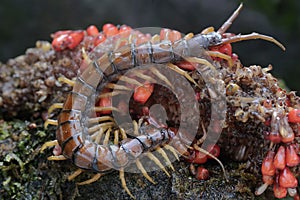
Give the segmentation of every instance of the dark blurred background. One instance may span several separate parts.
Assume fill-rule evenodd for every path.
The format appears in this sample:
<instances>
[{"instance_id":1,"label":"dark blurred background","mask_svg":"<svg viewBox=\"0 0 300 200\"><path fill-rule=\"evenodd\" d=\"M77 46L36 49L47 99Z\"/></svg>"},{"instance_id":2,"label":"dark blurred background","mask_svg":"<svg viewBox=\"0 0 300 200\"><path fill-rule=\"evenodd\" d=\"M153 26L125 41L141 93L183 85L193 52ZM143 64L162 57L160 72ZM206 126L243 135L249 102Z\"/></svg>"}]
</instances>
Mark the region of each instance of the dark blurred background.
<instances>
[{"instance_id":1,"label":"dark blurred background","mask_svg":"<svg viewBox=\"0 0 300 200\"><path fill-rule=\"evenodd\" d=\"M110 22L116 24L126 24L132 27L166 27L178 30L183 33L194 32L196 33L209 26L213 26L217 29L239 5L240 1L230 0L131 0L42 0L1 0L0 5L0 61L4 63L10 58L13 58L24 53L27 48L35 46L35 40L51 40L50 34L58 30L65 29L85 29L88 25L93 24L101 28L104 23ZM285 53L278 47L271 43L264 41L249 41L237 43L233 45L233 49L239 56L244 65L257 64L262 66L273 65L272 73L278 78L284 79L288 87L293 90L300 91L300 65L297 60L300 56L299 52L300 48L300 0L262 0L258 1L244 0L244 8L237 20L233 24L229 31L235 33L249 33L253 31L273 36L284 44L287 49Z\"/></svg>"}]
</instances>

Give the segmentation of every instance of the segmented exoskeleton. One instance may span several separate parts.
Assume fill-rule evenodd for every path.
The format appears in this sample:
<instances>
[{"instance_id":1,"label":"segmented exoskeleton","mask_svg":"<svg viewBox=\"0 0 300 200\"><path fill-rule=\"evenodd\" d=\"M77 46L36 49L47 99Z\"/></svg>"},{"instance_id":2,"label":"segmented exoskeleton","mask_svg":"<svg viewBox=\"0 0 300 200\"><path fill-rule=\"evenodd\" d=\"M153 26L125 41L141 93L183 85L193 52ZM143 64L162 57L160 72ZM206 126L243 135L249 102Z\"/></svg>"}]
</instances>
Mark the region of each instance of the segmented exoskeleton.
<instances>
[{"instance_id":1,"label":"segmented exoskeleton","mask_svg":"<svg viewBox=\"0 0 300 200\"><path fill-rule=\"evenodd\" d=\"M182 154L186 154L189 143L185 141L185 137L184 133L175 131L169 128L156 126L150 123L140 123L135 129L138 133L136 137L132 138L126 138L126 131L121 128L115 128L114 133L123 135L124 140L120 142L117 138L113 144L108 144L108 138L102 143L91 139L93 133L107 131L108 135L116 125L113 118L108 116L87 118L93 112L100 112L106 110L113 110L118 111L117 107L94 107L95 94L100 91L113 81L120 78L122 74L139 66L145 66L149 64L166 64L173 70L182 75L188 80L192 82L194 80L175 65L179 61L184 60L195 63L199 65L196 69L201 73L210 72L216 69L207 58L211 55L225 59L230 63L232 57L216 52L209 52L207 48L229 43L251 39L263 39L273 42L284 49L280 43L271 37L255 33L247 35L238 35L226 38L222 38L222 34L228 29L232 22L237 16L242 6L241 5L217 32L207 29L200 34L190 37L186 37L174 42L168 41L148 42L137 46L129 41L127 45L116 47L112 50L106 52L99 58L90 63L88 68L78 75L75 81L70 83L73 85L73 90L67 97L63 105L54 106L62 109L57 121L48 120L46 123L58 125L56 133L57 141L46 143L42 148L58 144L62 149L62 155L52 157L53 160L67 159L71 159L76 166L82 169L93 170L103 174L112 168L119 170L123 186L127 193L132 196L126 185L124 177L124 168L135 162L138 167L151 182L154 182L148 175L139 161L140 156L146 152L150 152L164 146L177 156L177 153ZM164 81L168 86L168 80L165 76L155 69L151 68L151 73ZM185 109L185 113L194 113L195 105ZM156 164L161 165L157 158L150 154L147 154ZM185 122L194 121L193 116L186 115ZM134 81L125 77L124 82L133 83ZM100 124L88 127L88 124L94 124L100 122ZM190 101L191 97L186 97L185 101ZM117 84L111 84L112 87L117 87ZM101 176L93 178L93 182ZM147 76L143 79L147 80ZM163 154L162 150L158 150ZM164 157L168 161L168 158Z\"/></svg>"}]
</instances>

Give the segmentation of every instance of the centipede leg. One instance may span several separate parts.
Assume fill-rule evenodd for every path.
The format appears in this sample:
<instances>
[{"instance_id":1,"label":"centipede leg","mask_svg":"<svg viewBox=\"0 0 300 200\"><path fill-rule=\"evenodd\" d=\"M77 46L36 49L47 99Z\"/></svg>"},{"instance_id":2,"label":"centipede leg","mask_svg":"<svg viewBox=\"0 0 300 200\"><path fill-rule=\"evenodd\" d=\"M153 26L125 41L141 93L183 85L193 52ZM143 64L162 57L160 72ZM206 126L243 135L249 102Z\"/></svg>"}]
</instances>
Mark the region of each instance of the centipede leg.
<instances>
[{"instance_id":1,"label":"centipede leg","mask_svg":"<svg viewBox=\"0 0 300 200\"><path fill-rule=\"evenodd\" d=\"M148 179L151 183L156 184L153 179L149 176L142 164L138 158L136 161L136 164L139 170L142 172L143 176L147 178L147 181Z\"/></svg>"},{"instance_id":2,"label":"centipede leg","mask_svg":"<svg viewBox=\"0 0 300 200\"><path fill-rule=\"evenodd\" d=\"M207 66L211 68L213 70L215 70L215 68L210 62L205 59L203 59L196 57L188 57L184 59L189 62L202 64Z\"/></svg>"},{"instance_id":3,"label":"centipede leg","mask_svg":"<svg viewBox=\"0 0 300 200\"><path fill-rule=\"evenodd\" d=\"M88 119L88 122L91 124L97 123L101 122L108 121L114 122L114 119L110 116L100 116L102 117L97 117Z\"/></svg>"},{"instance_id":4,"label":"centipede leg","mask_svg":"<svg viewBox=\"0 0 300 200\"><path fill-rule=\"evenodd\" d=\"M143 86L143 84L136 80L128 77L124 75L120 77L119 80L126 82L130 84L133 84L139 86Z\"/></svg>"},{"instance_id":5,"label":"centipede leg","mask_svg":"<svg viewBox=\"0 0 300 200\"><path fill-rule=\"evenodd\" d=\"M207 54L212 57L215 57L223 59L227 61L229 66L231 66L229 67L233 66L233 62L231 56L224 54L220 52L214 51L206 51Z\"/></svg>"},{"instance_id":6,"label":"centipede leg","mask_svg":"<svg viewBox=\"0 0 300 200\"><path fill-rule=\"evenodd\" d=\"M214 32L214 27L209 27L205 28L205 29L201 31L201 34L207 34L213 32Z\"/></svg>"},{"instance_id":7,"label":"centipede leg","mask_svg":"<svg viewBox=\"0 0 300 200\"><path fill-rule=\"evenodd\" d=\"M173 153L173 154L178 161L180 160L177 152L175 148L167 144L163 147L165 148Z\"/></svg>"},{"instance_id":8,"label":"centipede leg","mask_svg":"<svg viewBox=\"0 0 300 200\"><path fill-rule=\"evenodd\" d=\"M170 176L170 175L162 164L159 160L159 159L154 156L151 152L149 152L146 154L153 162L154 160L154 163L158 165L165 173L169 178Z\"/></svg>"},{"instance_id":9,"label":"centipede leg","mask_svg":"<svg viewBox=\"0 0 300 200\"><path fill-rule=\"evenodd\" d=\"M102 107L97 106L93 108L95 109L94 110L95 112L110 111L118 111L119 113L120 110L118 108L110 106L111 107Z\"/></svg>"},{"instance_id":10,"label":"centipede leg","mask_svg":"<svg viewBox=\"0 0 300 200\"><path fill-rule=\"evenodd\" d=\"M163 81L173 89L175 89L172 87L174 87L170 82L167 77L160 73L159 70L155 69L157 68L152 67L151 66L150 71L160 79Z\"/></svg>"},{"instance_id":11,"label":"centipede leg","mask_svg":"<svg viewBox=\"0 0 300 200\"><path fill-rule=\"evenodd\" d=\"M54 141L49 141L44 143L41 148L40 150L41 154L46 148L52 147L56 145L58 145L58 141L56 140L52 140Z\"/></svg>"},{"instance_id":12,"label":"centipede leg","mask_svg":"<svg viewBox=\"0 0 300 200\"><path fill-rule=\"evenodd\" d=\"M152 44L155 44L160 42L160 36L157 34L156 34L153 36L152 37L150 41Z\"/></svg>"},{"instance_id":13,"label":"centipede leg","mask_svg":"<svg viewBox=\"0 0 300 200\"><path fill-rule=\"evenodd\" d=\"M189 33L183 37L185 38L183 39L188 40L194 37L194 33Z\"/></svg>"},{"instance_id":14,"label":"centipede leg","mask_svg":"<svg viewBox=\"0 0 300 200\"><path fill-rule=\"evenodd\" d=\"M63 107L63 103L55 103L51 105L48 110L48 115L49 115L56 109L62 109Z\"/></svg>"},{"instance_id":15,"label":"centipede leg","mask_svg":"<svg viewBox=\"0 0 300 200\"><path fill-rule=\"evenodd\" d=\"M98 180L102 177L103 174L99 173L96 174L91 178L87 180L82 182L76 183L78 185L85 185L90 184Z\"/></svg>"},{"instance_id":16,"label":"centipede leg","mask_svg":"<svg viewBox=\"0 0 300 200\"><path fill-rule=\"evenodd\" d=\"M119 174L121 182L123 188L132 199L136 199L135 198L131 193L126 184L124 173L124 169L122 169L124 168L120 169Z\"/></svg>"},{"instance_id":17,"label":"centipede leg","mask_svg":"<svg viewBox=\"0 0 300 200\"><path fill-rule=\"evenodd\" d=\"M184 77L197 86L200 87L190 75L185 71L179 68L178 66L171 63L169 63L167 64L169 68L170 68L179 74L183 75Z\"/></svg>"},{"instance_id":18,"label":"centipede leg","mask_svg":"<svg viewBox=\"0 0 300 200\"><path fill-rule=\"evenodd\" d=\"M129 88L123 85L120 85L112 83L107 83L105 87L107 88L121 90L131 91L132 89Z\"/></svg>"},{"instance_id":19,"label":"centipede leg","mask_svg":"<svg viewBox=\"0 0 300 200\"><path fill-rule=\"evenodd\" d=\"M157 81L153 78L147 75L143 74L143 73L138 71L137 69L135 72L135 74L136 76L150 82L151 83L156 83Z\"/></svg>"},{"instance_id":20,"label":"centipede leg","mask_svg":"<svg viewBox=\"0 0 300 200\"><path fill-rule=\"evenodd\" d=\"M75 81L69 79L63 76L61 77L59 77L58 80L59 81L67 84L71 86L74 86L75 85Z\"/></svg>"},{"instance_id":21,"label":"centipede leg","mask_svg":"<svg viewBox=\"0 0 300 200\"><path fill-rule=\"evenodd\" d=\"M109 142L110 135L111 131L111 128L110 128L106 131L105 136L105 137L103 141L103 145L107 145Z\"/></svg>"},{"instance_id":22,"label":"centipede leg","mask_svg":"<svg viewBox=\"0 0 300 200\"><path fill-rule=\"evenodd\" d=\"M53 161L60 161L68 159L63 155L59 155L57 156L50 156L46 159Z\"/></svg>"},{"instance_id":23,"label":"centipede leg","mask_svg":"<svg viewBox=\"0 0 300 200\"><path fill-rule=\"evenodd\" d=\"M58 121L56 120L51 119L47 119L44 124L44 129L48 129L47 128L49 124L56 126L58 126Z\"/></svg>"},{"instance_id":24,"label":"centipede leg","mask_svg":"<svg viewBox=\"0 0 300 200\"><path fill-rule=\"evenodd\" d=\"M77 170L67 177L68 181L71 181L72 180L81 174L83 171L82 169L77 169Z\"/></svg>"},{"instance_id":25,"label":"centipede leg","mask_svg":"<svg viewBox=\"0 0 300 200\"><path fill-rule=\"evenodd\" d=\"M170 166L170 167L174 172L175 170L171 162L166 153L162 148L158 147L156 150L159 152L166 161L168 166Z\"/></svg>"}]
</instances>

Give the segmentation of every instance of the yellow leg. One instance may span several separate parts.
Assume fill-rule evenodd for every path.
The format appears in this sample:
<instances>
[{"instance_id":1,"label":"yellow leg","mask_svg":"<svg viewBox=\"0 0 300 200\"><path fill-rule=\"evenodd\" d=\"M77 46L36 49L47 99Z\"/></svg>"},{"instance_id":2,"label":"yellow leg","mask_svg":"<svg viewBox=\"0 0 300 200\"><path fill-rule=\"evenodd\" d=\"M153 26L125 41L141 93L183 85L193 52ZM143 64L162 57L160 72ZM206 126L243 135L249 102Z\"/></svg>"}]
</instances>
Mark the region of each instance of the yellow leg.
<instances>
[{"instance_id":1,"label":"yellow leg","mask_svg":"<svg viewBox=\"0 0 300 200\"><path fill-rule=\"evenodd\" d=\"M121 76L119 80L126 82L130 84L133 84L139 86L143 86L143 84L134 79L128 77L123 75L124 76Z\"/></svg>"},{"instance_id":2,"label":"yellow leg","mask_svg":"<svg viewBox=\"0 0 300 200\"><path fill-rule=\"evenodd\" d=\"M86 52L84 47L81 49L83 60L84 61L88 64L90 64L92 61L88 56Z\"/></svg>"},{"instance_id":3,"label":"yellow leg","mask_svg":"<svg viewBox=\"0 0 300 200\"><path fill-rule=\"evenodd\" d=\"M40 150L41 154L46 148L52 147L58 145L58 141L56 140L52 140L54 141L49 141L44 143L41 148Z\"/></svg>"},{"instance_id":4,"label":"yellow leg","mask_svg":"<svg viewBox=\"0 0 300 200\"><path fill-rule=\"evenodd\" d=\"M103 174L99 173L96 174L91 178L87 180L82 182L76 183L78 185L85 185L90 184L100 179Z\"/></svg>"},{"instance_id":5,"label":"yellow leg","mask_svg":"<svg viewBox=\"0 0 300 200\"><path fill-rule=\"evenodd\" d=\"M126 139L127 137L125 130L122 128L120 128L120 132L122 137L122 139Z\"/></svg>"},{"instance_id":6,"label":"yellow leg","mask_svg":"<svg viewBox=\"0 0 300 200\"><path fill-rule=\"evenodd\" d=\"M200 87L190 75L185 71L181 69L177 66L171 63L169 63L167 64L169 68L170 68L176 72L182 75L187 79L198 87Z\"/></svg>"},{"instance_id":7,"label":"yellow leg","mask_svg":"<svg viewBox=\"0 0 300 200\"><path fill-rule=\"evenodd\" d=\"M105 130L102 128L101 128L97 131L92 135L91 134L91 138L96 144L100 144L101 139Z\"/></svg>"},{"instance_id":8,"label":"yellow leg","mask_svg":"<svg viewBox=\"0 0 300 200\"><path fill-rule=\"evenodd\" d=\"M122 91L116 91L114 90L113 92L109 92L103 93L98 96L100 98L105 98L115 96L121 94L126 94L126 92Z\"/></svg>"},{"instance_id":9,"label":"yellow leg","mask_svg":"<svg viewBox=\"0 0 300 200\"><path fill-rule=\"evenodd\" d=\"M48 115L49 115L56 109L62 109L63 107L63 103L55 103L51 105L48 110Z\"/></svg>"},{"instance_id":10,"label":"yellow leg","mask_svg":"<svg viewBox=\"0 0 300 200\"><path fill-rule=\"evenodd\" d=\"M156 184L153 179L149 176L142 164L139 160L138 158L136 161L136 164L138 168L142 173L151 183Z\"/></svg>"},{"instance_id":11,"label":"yellow leg","mask_svg":"<svg viewBox=\"0 0 300 200\"><path fill-rule=\"evenodd\" d=\"M176 149L173 147L167 144L167 145L164 146L164 148L165 148L173 153L173 154L178 161L180 160Z\"/></svg>"},{"instance_id":12,"label":"yellow leg","mask_svg":"<svg viewBox=\"0 0 300 200\"><path fill-rule=\"evenodd\" d=\"M88 131L88 132L90 135L95 132L99 130L101 129L99 128L112 128L110 127L114 126L115 123L113 122L105 122L107 123L102 123L89 128Z\"/></svg>"},{"instance_id":13,"label":"yellow leg","mask_svg":"<svg viewBox=\"0 0 300 200\"><path fill-rule=\"evenodd\" d=\"M136 199L135 198L131 193L126 184L124 173L124 169L120 169L120 173L119 174L121 182L123 188L132 199Z\"/></svg>"},{"instance_id":14,"label":"yellow leg","mask_svg":"<svg viewBox=\"0 0 300 200\"><path fill-rule=\"evenodd\" d=\"M114 144L117 145L118 145L119 141L119 130L115 130L114 133Z\"/></svg>"},{"instance_id":15,"label":"yellow leg","mask_svg":"<svg viewBox=\"0 0 300 200\"><path fill-rule=\"evenodd\" d=\"M90 124L93 124L101 122L108 121L114 122L114 119L110 116L103 116L99 117L91 118L88 120Z\"/></svg>"},{"instance_id":16,"label":"yellow leg","mask_svg":"<svg viewBox=\"0 0 300 200\"><path fill-rule=\"evenodd\" d=\"M132 89L129 88L123 85L120 85L112 83L109 83L104 86L107 88L121 90L131 91Z\"/></svg>"},{"instance_id":17,"label":"yellow leg","mask_svg":"<svg viewBox=\"0 0 300 200\"><path fill-rule=\"evenodd\" d=\"M154 34L156 35L152 36L151 41L152 44L155 44L160 42L160 36L158 34Z\"/></svg>"},{"instance_id":18,"label":"yellow leg","mask_svg":"<svg viewBox=\"0 0 300 200\"><path fill-rule=\"evenodd\" d=\"M69 79L63 76L61 77L59 77L58 80L59 81L67 84L73 87L75 85L75 81Z\"/></svg>"},{"instance_id":19,"label":"yellow leg","mask_svg":"<svg viewBox=\"0 0 300 200\"><path fill-rule=\"evenodd\" d=\"M51 119L47 119L44 124L44 129L48 129L47 128L49 124L57 126L58 125L58 121L56 120Z\"/></svg>"},{"instance_id":20,"label":"yellow leg","mask_svg":"<svg viewBox=\"0 0 300 200\"><path fill-rule=\"evenodd\" d=\"M71 181L72 180L81 174L83 171L82 169L77 169L77 170L67 177L68 181Z\"/></svg>"},{"instance_id":21,"label":"yellow leg","mask_svg":"<svg viewBox=\"0 0 300 200\"><path fill-rule=\"evenodd\" d=\"M103 145L107 145L109 142L110 135L111 131L111 128L110 128L106 131L105 136L105 137L103 141Z\"/></svg>"},{"instance_id":22,"label":"yellow leg","mask_svg":"<svg viewBox=\"0 0 300 200\"><path fill-rule=\"evenodd\" d=\"M57 155L59 156L51 156L47 158L48 160L55 161L60 161L68 159L66 157L62 155Z\"/></svg>"},{"instance_id":23,"label":"yellow leg","mask_svg":"<svg viewBox=\"0 0 300 200\"><path fill-rule=\"evenodd\" d=\"M138 136L139 134L138 128L138 124L134 119L133 121L133 127L134 131L133 131L135 136Z\"/></svg>"},{"instance_id":24,"label":"yellow leg","mask_svg":"<svg viewBox=\"0 0 300 200\"><path fill-rule=\"evenodd\" d=\"M150 82L151 83L156 83L157 81L153 78L150 76L146 75L141 72L137 70L134 72L136 76Z\"/></svg>"},{"instance_id":25,"label":"yellow leg","mask_svg":"<svg viewBox=\"0 0 300 200\"><path fill-rule=\"evenodd\" d=\"M184 39L187 40L188 40L194 37L194 33L187 33L189 34L185 35Z\"/></svg>"},{"instance_id":26,"label":"yellow leg","mask_svg":"<svg viewBox=\"0 0 300 200\"><path fill-rule=\"evenodd\" d=\"M94 111L96 112L107 111L114 111L112 110L117 111L119 112L120 111L118 108L114 107L94 107Z\"/></svg>"},{"instance_id":27,"label":"yellow leg","mask_svg":"<svg viewBox=\"0 0 300 200\"><path fill-rule=\"evenodd\" d=\"M152 67L151 66L150 71L154 74L160 79L163 81L173 89L174 89L174 87L167 78L167 77L160 73L156 68Z\"/></svg>"},{"instance_id":28,"label":"yellow leg","mask_svg":"<svg viewBox=\"0 0 300 200\"><path fill-rule=\"evenodd\" d=\"M189 57L185 58L186 61L191 62L202 64L207 66L214 70L215 70L215 66L213 66L210 62L205 59L203 59L195 57Z\"/></svg>"},{"instance_id":29,"label":"yellow leg","mask_svg":"<svg viewBox=\"0 0 300 200\"><path fill-rule=\"evenodd\" d=\"M214 27L208 27L204 29L201 33L202 34L206 34L214 32Z\"/></svg>"},{"instance_id":30,"label":"yellow leg","mask_svg":"<svg viewBox=\"0 0 300 200\"><path fill-rule=\"evenodd\" d=\"M208 55L212 57L216 57L221 58L227 61L229 66L231 66L229 67L233 66L233 62L231 56L224 54L220 52L214 51L206 51Z\"/></svg>"},{"instance_id":31,"label":"yellow leg","mask_svg":"<svg viewBox=\"0 0 300 200\"><path fill-rule=\"evenodd\" d=\"M174 167L173 166L166 153L162 148L158 147L156 150L159 152L166 161L168 166L170 166L173 171L175 171Z\"/></svg>"},{"instance_id":32,"label":"yellow leg","mask_svg":"<svg viewBox=\"0 0 300 200\"><path fill-rule=\"evenodd\" d=\"M150 152L148 152L147 155L153 162L154 160L155 165L156 164L165 172L168 177L170 177L170 175L166 170L165 168L161 163L158 158L157 158Z\"/></svg>"}]
</instances>

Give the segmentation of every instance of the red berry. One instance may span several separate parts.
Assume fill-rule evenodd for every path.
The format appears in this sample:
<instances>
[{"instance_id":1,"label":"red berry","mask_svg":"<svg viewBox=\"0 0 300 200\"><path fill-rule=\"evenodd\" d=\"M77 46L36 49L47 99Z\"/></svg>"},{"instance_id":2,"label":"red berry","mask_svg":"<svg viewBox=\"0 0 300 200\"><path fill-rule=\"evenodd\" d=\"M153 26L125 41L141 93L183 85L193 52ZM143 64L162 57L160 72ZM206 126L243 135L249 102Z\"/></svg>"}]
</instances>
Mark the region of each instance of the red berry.
<instances>
[{"instance_id":1,"label":"red berry","mask_svg":"<svg viewBox=\"0 0 300 200\"><path fill-rule=\"evenodd\" d=\"M274 166L278 169L283 170L285 168L286 164L286 155L285 148L282 146L280 146L274 158Z\"/></svg>"},{"instance_id":2,"label":"red berry","mask_svg":"<svg viewBox=\"0 0 300 200\"><path fill-rule=\"evenodd\" d=\"M286 147L286 165L290 167L297 166L300 162L299 156L297 154L293 146L291 145L290 145Z\"/></svg>"},{"instance_id":3,"label":"red berry","mask_svg":"<svg viewBox=\"0 0 300 200\"><path fill-rule=\"evenodd\" d=\"M299 123L300 121L300 109L293 109L289 112L288 117L288 121L292 123Z\"/></svg>"},{"instance_id":4,"label":"red berry","mask_svg":"<svg viewBox=\"0 0 300 200\"><path fill-rule=\"evenodd\" d=\"M68 47L69 49L73 49L77 47L79 43L83 40L84 36L84 32L82 31L74 31L72 32L68 35L68 38L69 42Z\"/></svg>"},{"instance_id":5,"label":"red berry","mask_svg":"<svg viewBox=\"0 0 300 200\"><path fill-rule=\"evenodd\" d=\"M208 148L208 152L212 154L213 156L218 157L220 154L220 147L217 145L210 145ZM209 156L208 154L208 158L211 159L213 159Z\"/></svg>"},{"instance_id":6,"label":"red berry","mask_svg":"<svg viewBox=\"0 0 300 200\"><path fill-rule=\"evenodd\" d=\"M143 104L148 100L152 93L154 89L154 85L152 84L145 84L145 85L138 87L135 89L133 97L136 102L139 102Z\"/></svg>"},{"instance_id":7,"label":"red berry","mask_svg":"<svg viewBox=\"0 0 300 200\"><path fill-rule=\"evenodd\" d=\"M196 178L199 180L207 180L209 177L209 171L206 169L202 167L198 167L197 169Z\"/></svg>"},{"instance_id":8,"label":"red berry","mask_svg":"<svg viewBox=\"0 0 300 200\"><path fill-rule=\"evenodd\" d=\"M94 39L94 46L96 46L100 44L101 43L106 40L106 38L104 34L103 33L99 33Z\"/></svg>"},{"instance_id":9,"label":"red berry","mask_svg":"<svg viewBox=\"0 0 300 200\"><path fill-rule=\"evenodd\" d=\"M275 153L273 151L269 151L267 155L263 161L261 169L263 175L267 175L272 176L275 174L276 169L273 162L274 156Z\"/></svg>"},{"instance_id":10,"label":"red berry","mask_svg":"<svg viewBox=\"0 0 300 200\"><path fill-rule=\"evenodd\" d=\"M117 34L118 34L119 31L117 27L111 24L107 24L103 26L103 33L108 37L113 36Z\"/></svg>"},{"instance_id":11,"label":"red berry","mask_svg":"<svg viewBox=\"0 0 300 200\"><path fill-rule=\"evenodd\" d=\"M86 30L88 35L91 36L96 36L99 32L98 28L96 26L92 25L90 25Z\"/></svg>"},{"instance_id":12,"label":"red berry","mask_svg":"<svg viewBox=\"0 0 300 200\"><path fill-rule=\"evenodd\" d=\"M287 166L285 169L281 171L279 178L279 185L282 187L289 188L293 188L298 186L298 182L294 175L293 174L289 169Z\"/></svg>"},{"instance_id":13,"label":"red berry","mask_svg":"<svg viewBox=\"0 0 300 200\"><path fill-rule=\"evenodd\" d=\"M278 185L279 184L274 184L273 188L274 196L277 198L282 198L286 197L287 193L287 189Z\"/></svg>"},{"instance_id":14,"label":"red berry","mask_svg":"<svg viewBox=\"0 0 300 200\"><path fill-rule=\"evenodd\" d=\"M198 65L197 64L186 61L180 61L182 62L178 62L177 65L179 68L186 70L190 70L191 71L196 69L194 68Z\"/></svg>"}]
</instances>

